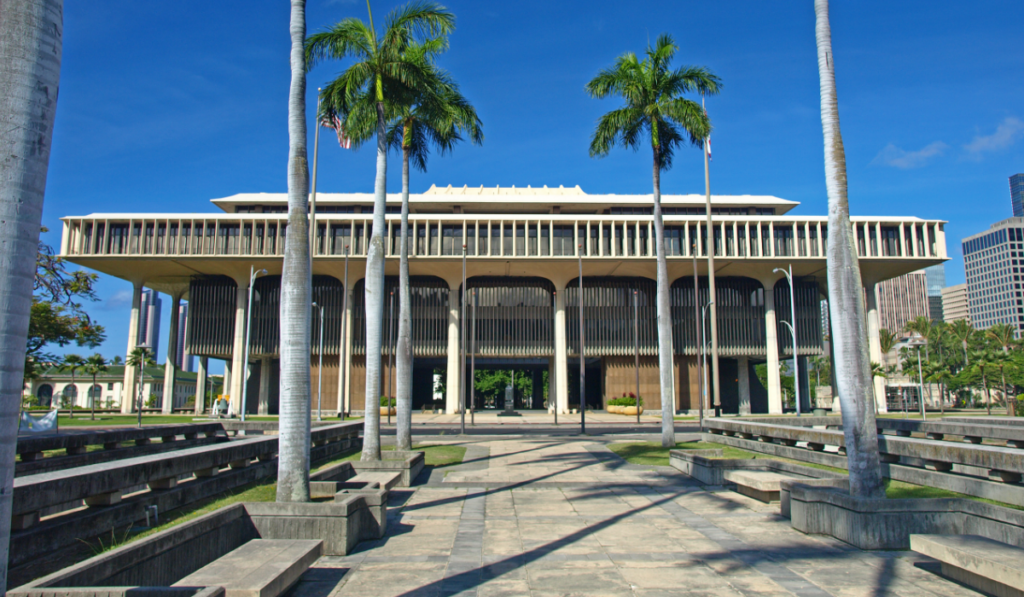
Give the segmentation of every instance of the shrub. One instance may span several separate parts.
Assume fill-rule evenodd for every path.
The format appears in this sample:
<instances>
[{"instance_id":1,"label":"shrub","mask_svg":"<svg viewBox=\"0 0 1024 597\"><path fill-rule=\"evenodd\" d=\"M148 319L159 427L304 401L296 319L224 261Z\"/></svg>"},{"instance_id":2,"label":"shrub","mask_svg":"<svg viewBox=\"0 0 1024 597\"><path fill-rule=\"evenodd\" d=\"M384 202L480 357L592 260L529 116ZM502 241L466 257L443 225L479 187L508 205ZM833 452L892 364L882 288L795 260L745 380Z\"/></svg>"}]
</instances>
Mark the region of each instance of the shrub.
<instances>
[{"instance_id":1,"label":"shrub","mask_svg":"<svg viewBox=\"0 0 1024 597\"><path fill-rule=\"evenodd\" d=\"M388 408L396 406L396 400L394 397L390 398L384 396L380 396L380 406L383 407L388 407Z\"/></svg>"}]
</instances>

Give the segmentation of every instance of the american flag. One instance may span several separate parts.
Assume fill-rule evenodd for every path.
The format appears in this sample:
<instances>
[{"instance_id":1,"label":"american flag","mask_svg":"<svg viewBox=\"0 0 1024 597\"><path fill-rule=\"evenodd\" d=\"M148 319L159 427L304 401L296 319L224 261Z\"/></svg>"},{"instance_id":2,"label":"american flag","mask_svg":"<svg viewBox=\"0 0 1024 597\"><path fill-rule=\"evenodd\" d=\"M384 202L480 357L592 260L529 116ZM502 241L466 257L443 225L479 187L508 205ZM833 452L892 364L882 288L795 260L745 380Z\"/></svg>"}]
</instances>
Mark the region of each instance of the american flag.
<instances>
[{"instance_id":1,"label":"american flag","mask_svg":"<svg viewBox=\"0 0 1024 597\"><path fill-rule=\"evenodd\" d=\"M339 117L336 115L330 118L324 118L320 125L335 130L337 135L340 148L351 149L351 141L344 132L344 129Z\"/></svg>"}]
</instances>

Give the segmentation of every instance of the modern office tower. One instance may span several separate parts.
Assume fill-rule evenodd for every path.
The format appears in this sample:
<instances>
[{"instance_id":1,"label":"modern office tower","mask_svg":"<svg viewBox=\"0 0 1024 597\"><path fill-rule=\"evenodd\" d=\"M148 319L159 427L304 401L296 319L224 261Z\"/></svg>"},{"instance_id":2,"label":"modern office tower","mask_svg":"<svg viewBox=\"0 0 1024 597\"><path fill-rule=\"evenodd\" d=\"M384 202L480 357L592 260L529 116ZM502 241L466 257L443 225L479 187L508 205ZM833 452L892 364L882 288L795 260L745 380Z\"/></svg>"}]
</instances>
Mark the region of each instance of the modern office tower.
<instances>
[{"instance_id":1,"label":"modern office tower","mask_svg":"<svg viewBox=\"0 0 1024 597\"><path fill-rule=\"evenodd\" d=\"M162 301L157 291L145 288L142 293L139 322L138 345L144 345L149 347L155 358L160 340L160 329L162 309Z\"/></svg>"},{"instance_id":2,"label":"modern office tower","mask_svg":"<svg viewBox=\"0 0 1024 597\"><path fill-rule=\"evenodd\" d=\"M937 322L944 321L944 317L942 295L942 291L946 286L945 263L924 268L927 279L927 291L929 315L933 322Z\"/></svg>"},{"instance_id":3,"label":"modern office tower","mask_svg":"<svg viewBox=\"0 0 1024 597\"><path fill-rule=\"evenodd\" d=\"M179 308L179 317L177 349L177 353L174 363L182 370L188 372L194 371L194 355L187 353L186 341L188 321L188 304L181 304Z\"/></svg>"},{"instance_id":4,"label":"modern office tower","mask_svg":"<svg viewBox=\"0 0 1024 597\"><path fill-rule=\"evenodd\" d=\"M602 408L605 400L636 390L637 373L647 411L661 411L656 305L656 255L651 195L586 194L581 188L475 188L447 186L411 195L409 259L412 299L413 407L458 411L464 374L459 348L475 352L476 368L529 370L541 384L547 371L548 391L534 391L530 409ZM779 366L792 356L791 301L795 299L798 358L823 354L820 303L826 292L827 216L791 214L798 203L767 195L712 196L712 227L706 222L704 194L662 196L673 345L673 392L664 408L680 413L700 408L699 376L701 309L709 301L707 252L715 251L719 390L723 412L781 412L783 400ZM231 374L227 389L235 413L241 410L245 354L253 362L244 403L247 412L275 413L278 402L281 267L287 214L285 194L252 193L213 200L217 213L147 215L99 214L63 218L63 256L71 262L164 291L183 290L189 307L185 348L196 356L226 360ZM319 193L311 298L324 308L323 411L361 413L365 404L375 408L378 395L365 400L367 335L364 277L372 223L373 195ZM877 283L946 261L944 222L913 217L851 217L862 277L869 291L865 302L873 360L879 362ZM400 196L388 196L383 245L386 257L384 298L398 285ZM269 270L255 280L248 351L243 343L250 267ZM585 341L585 394L581 397L579 367L581 306ZM435 403L434 374L445 375L443 399ZM385 358L391 323L397 319L384 305ZM768 379L763 387L753 369L756 363L767 363ZM793 267L796 295L779 269ZM312 345L314 378L319 364L319 343ZM639 328L639 369L635 368L635 329ZM151 238L163 240L134 247L130 239ZM467 310L462 301L463 258L465 269ZM884 389L880 384L875 397L884 409ZM581 298L578 281L581 264L584 277ZM343 272L348 256L348 289Z\"/></svg>"},{"instance_id":5,"label":"modern office tower","mask_svg":"<svg viewBox=\"0 0 1024 597\"><path fill-rule=\"evenodd\" d=\"M1008 323L1024 331L1024 292L1021 288L1022 271L1024 267L1024 217L1014 217L993 224L987 231L963 239L963 250L967 282L967 295L971 323L978 329L985 329L997 323Z\"/></svg>"},{"instance_id":6,"label":"modern office tower","mask_svg":"<svg viewBox=\"0 0 1024 597\"><path fill-rule=\"evenodd\" d=\"M1014 217L1024 217L1024 174L1019 173L1009 177L1009 181L1012 207Z\"/></svg>"},{"instance_id":7,"label":"modern office tower","mask_svg":"<svg viewBox=\"0 0 1024 597\"><path fill-rule=\"evenodd\" d=\"M902 332L907 323L921 316L929 317L929 299L927 289L927 275L923 269L881 282L877 286L877 297L879 309L879 324L881 328L886 329L895 334Z\"/></svg>"},{"instance_id":8,"label":"modern office tower","mask_svg":"<svg viewBox=\"0 0 1024 597\"><path fill-rule=\"evenodd\" d=\"M944 321L947 323L962 319L971 322L970 313L967 296L967 283L951 286L943 289L942 294Z\"/></svg>"}]
</instances>

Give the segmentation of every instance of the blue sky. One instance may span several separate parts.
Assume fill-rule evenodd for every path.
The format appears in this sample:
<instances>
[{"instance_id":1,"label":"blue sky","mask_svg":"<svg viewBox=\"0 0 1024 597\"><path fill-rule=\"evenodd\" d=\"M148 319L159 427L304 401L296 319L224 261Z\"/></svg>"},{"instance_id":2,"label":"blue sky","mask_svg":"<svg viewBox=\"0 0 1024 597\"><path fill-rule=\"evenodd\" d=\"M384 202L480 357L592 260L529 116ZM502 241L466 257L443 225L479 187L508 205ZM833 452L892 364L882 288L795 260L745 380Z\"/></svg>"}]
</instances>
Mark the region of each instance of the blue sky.
<instances>
[{"instance_id":1,"label":"blue sky","mask_svg":"<svg viewBox=\"0 0 1024 597\"><path fill-rule=\"evenodd\" d=\"M461 146L450 157L431 159L428 174L413 173L413 193L436 185L577 185L592 193L650 193L650 154L618 150L600 161L588 157L589 138L597 117L619 104L587 97L584 84L624 51L640 51L661 32L672 33L680 47L675 64L706 65L723 79L724 91L707 105L715 127L712 192L724 194L768 194L801 202L795 214L825 214L826 204L812 1L655 2L610 0L509 2L453 0L444 2L458 17L449 52L438 61L455 76L484 121L484 146ZM154 2L91 0L66 2L62 78L44 214L48 242L59 244L60 217L98 212L213 211L208 199L244 192L286 191L288 59L288 3L283 0L238 0ZM1024 3L1016 2L833 1L831 18L841 121L847 155L851 212L855 215L910 215L947 220L948 284L964 281L959 240L1011 215L1007 177L1024 169L1024 58L1019 46ZM370 148L345 152L328 136L321 152L319 190L329 192L372 192L375 158ZM124 355L131 285L105 276L98 286L102 300L90 309L109 332L102 353ZM703 192L703 165L698 149L683 149L661 181L664 193ZM363 0L308 0L307 25L310 34L348 16L367 18ZM309 73L307 107L311 124L316 88L333 78L345 65L327 63ZM371 0L377 22L400 2ZM393 159L388 190L400 188L398 161Z\"/></svg>"}]
</instances>

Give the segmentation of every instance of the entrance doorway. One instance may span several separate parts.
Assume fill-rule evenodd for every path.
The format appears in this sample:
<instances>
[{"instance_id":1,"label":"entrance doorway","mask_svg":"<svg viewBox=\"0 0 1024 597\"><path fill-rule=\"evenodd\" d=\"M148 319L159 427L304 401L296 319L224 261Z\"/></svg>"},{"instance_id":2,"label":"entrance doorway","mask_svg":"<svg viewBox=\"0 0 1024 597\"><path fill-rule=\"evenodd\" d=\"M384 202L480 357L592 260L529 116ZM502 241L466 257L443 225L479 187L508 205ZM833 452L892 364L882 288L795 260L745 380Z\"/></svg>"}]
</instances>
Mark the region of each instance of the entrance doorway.
<instances>
[{"instance_id":1,"label":"entrance doorway","mask_svg":"<svg viewBox=\"0 0 1024 597\"><path fill-rule=\"evenodd\" d=\"M549 380L549 364L547 359L519 359L477 358L476 363L474 384L466 386L473 388L476 410L505 410L505 391L507 386L513 385L514 410L542 410L547 408ZM466 379L468 384L469 372L467 367Z\"/></svg>"}]
</instances>

